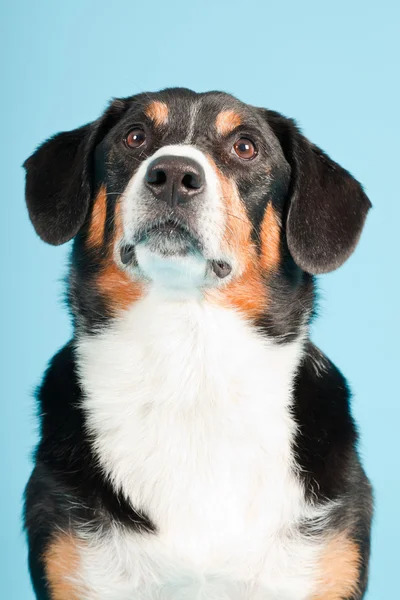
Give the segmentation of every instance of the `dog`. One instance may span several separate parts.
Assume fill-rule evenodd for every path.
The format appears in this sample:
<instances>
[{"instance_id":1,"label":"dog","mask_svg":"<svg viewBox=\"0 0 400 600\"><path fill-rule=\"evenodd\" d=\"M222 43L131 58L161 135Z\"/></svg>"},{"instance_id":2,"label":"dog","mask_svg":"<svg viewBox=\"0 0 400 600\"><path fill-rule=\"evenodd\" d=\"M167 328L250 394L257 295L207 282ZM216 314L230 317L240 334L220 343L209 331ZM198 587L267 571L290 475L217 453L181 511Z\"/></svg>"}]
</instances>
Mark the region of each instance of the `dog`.
<instances>
[{"instance_id":1,"label":"dog","mask_svg":"<svg viewBox=\"0 0 400 600\"><path fill-rule=\"evenodd\" d=\"M40 238L55 246L73 239L67 296L73 324L73 339L52 358L38 393L41 432L32 474L26 488L24 518L29 548L29 569L38 600L358 600L364 597L368 578L372 500L371 487L357 453L357 432L350 408L350 392L344 376L309 339L309 327L315 312L315 276L339 268L355 249L371 204L358 181L305 138L294 121L273 111L248 105L223 92L196 93L182 87L113 100L99 119L73 131L60 133L44 143L26 161L26 199L30 218Z\"/></svg>"}]
</instances>

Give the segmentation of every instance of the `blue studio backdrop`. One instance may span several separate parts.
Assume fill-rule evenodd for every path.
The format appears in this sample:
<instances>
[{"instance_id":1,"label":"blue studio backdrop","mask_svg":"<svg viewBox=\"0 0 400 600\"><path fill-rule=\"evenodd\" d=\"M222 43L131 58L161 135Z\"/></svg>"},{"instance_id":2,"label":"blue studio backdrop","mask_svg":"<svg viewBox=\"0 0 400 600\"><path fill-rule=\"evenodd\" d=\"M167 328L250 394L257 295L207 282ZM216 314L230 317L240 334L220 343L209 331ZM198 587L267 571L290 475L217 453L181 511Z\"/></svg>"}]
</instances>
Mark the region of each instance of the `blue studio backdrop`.
<instances>
[{"instance_id":1,"label":"blue studio backdrop","mask_svg":"<svg viewBox=\"0 0 400 600\"><path fill-rule=\"evenodd\" d=\"M198 91L219 89L233 93L246 102L271 108L297 119L306 135L356 176L363 184L374 206L355 254L338 272L320 277L320 316L313 328L313 339L348 377L354 392L353 407L361 432L361 454L375 489L376 502L369 600L397 599L400 527L399 510L400 483L398 466L400 408L398 384L399 370L399 290L398 261L400 210L397 179L399 170L399 4L388 0L374 3L362 0L327 2L289 0L285 2L221 0L88 1L2 0L0 10L2 71L1 118L1 308L1 392L0 597L5 600L32 600L21 521L22 491L31 470L30 455L37 433L32 394L51 355L69 339L71 328L61 297L69 247L48 247L35 235L24 206L24 176L21 164L40 142L57 131L72 129L98 117L110 98L171 86L186 86Z\"/></svg>"}]
</instances>

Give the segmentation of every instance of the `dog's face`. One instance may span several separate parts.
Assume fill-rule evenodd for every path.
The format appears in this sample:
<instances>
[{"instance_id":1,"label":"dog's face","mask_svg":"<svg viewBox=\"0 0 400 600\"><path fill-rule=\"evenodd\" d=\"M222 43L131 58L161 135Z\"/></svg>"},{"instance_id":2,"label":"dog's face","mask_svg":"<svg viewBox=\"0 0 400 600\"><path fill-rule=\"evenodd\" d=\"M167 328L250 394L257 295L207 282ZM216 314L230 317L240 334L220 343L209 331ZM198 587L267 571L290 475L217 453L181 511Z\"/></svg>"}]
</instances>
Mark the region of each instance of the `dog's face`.
<instances>
[{"instance_id":1,"label":"dog's face","mask_svg":"<svg viewBox=\"0 0 400 600\"><path fill-rule=\"evenodd\" d=\"M339 267L355 248L370 204L358 183L350 175L304 138L292 121L274 112L249 106L224 93L197 94L186 89L171 89L155 94L143 94L113 102L100 119L75 131L59 134L41 146L25 163L27 171L27 202L31 218L40 236L50 243L59 244L75 237L71 283L71 302L81 325L90 327L127 309L153 286L164 292L178 296L197 294L214 303L239 310L245 317L265 326L272 335L284 336L301 326L310 314L312 305L312 275Z\"/></svg>"}]
</instances>

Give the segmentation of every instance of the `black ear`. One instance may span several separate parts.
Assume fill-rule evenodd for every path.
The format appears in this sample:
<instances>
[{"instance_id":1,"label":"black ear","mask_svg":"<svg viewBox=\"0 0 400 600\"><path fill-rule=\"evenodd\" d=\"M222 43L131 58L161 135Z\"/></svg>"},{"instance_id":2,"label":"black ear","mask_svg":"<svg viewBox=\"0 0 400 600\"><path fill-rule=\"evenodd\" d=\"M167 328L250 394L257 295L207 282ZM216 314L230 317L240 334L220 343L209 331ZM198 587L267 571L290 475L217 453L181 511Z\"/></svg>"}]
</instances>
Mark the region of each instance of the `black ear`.
<instances>
[{"instance_id":1,"label":"black ear","mask_svg":"<svg viewBox=\"0 0 400 600\"><path fill-rule=\"evenodd\" d=\"M344 263L354 250L358 242L367 213L371 205L360 184L351 174L329 158L323 151L311 143L303 136L294 122L273 111L266 111L268 123L279 140L286 159L291 168L290 196L286 224L286 233L289 250L296 263L304 270L313 274L325 273L334 270Z\"/></svg>"},{"instance_id":2,"label":"black ear","mask_svg":"<svg viewBox=\"0 0 400 600\"><path fill-rule=\"evenodd\" d=\"M45 241L54 245L60 245L72 239L84 223L88 210L93 189L94 169L94 149L108 131L117 121L126 109L126 102L122 100L115 100L100 119L73 131L60 133L43 143L24 163L26 171L26 200L31 220L39 236Z\"/></svg>"}]
</instances>

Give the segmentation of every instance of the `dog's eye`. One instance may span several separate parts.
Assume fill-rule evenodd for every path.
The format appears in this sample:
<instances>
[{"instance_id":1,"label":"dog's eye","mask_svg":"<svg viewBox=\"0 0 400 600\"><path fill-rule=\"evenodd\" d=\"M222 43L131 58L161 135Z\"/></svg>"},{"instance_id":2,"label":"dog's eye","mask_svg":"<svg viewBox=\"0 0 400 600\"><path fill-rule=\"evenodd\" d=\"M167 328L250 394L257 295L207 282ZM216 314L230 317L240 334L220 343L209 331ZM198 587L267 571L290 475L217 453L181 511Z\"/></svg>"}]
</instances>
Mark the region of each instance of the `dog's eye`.
<instances>
[{"instance_id":1,"label":"dog's eye","mask_svg":"<svg viewBox=\"0 0 400 600\"><path fill-rule=\"evenodd\" d=\"M244 160L250 160L254 158L257 154L257 150L254 144L250 139L245 138L241 138L235 142L231 150L240 158Z\"/></svg>"},{"instance_id":2,"label":"dog's eye","mask_svg":"<svg viewBox=\"0 0 400 600\"><path fill-rule=\"evenodd\" d=\"M125 144L128 146L126 147L135 149L141 147L145 143L146 139L146 135L143 130L139 128L135 128L130 131L127 135L125 139Z\"/></svg>"}]
</instances>

